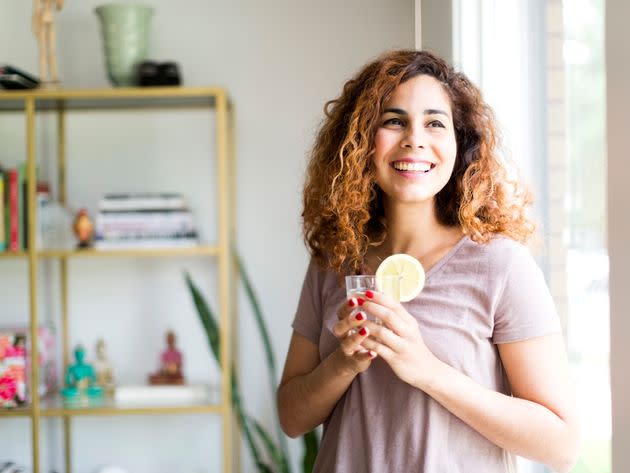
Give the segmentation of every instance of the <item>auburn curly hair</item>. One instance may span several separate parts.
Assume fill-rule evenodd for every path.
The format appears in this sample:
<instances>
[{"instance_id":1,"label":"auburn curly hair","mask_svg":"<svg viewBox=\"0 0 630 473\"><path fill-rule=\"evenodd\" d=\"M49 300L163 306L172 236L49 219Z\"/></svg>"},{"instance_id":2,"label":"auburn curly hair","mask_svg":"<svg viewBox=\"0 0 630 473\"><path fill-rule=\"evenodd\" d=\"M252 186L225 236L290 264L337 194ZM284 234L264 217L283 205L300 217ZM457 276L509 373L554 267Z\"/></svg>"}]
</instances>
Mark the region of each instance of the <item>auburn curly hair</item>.
<instances>
[{"instance_id":1,"label":"auburn curly hair","mask_svg":"<svg viewBox=\"0 0 630 473\"><path fill-rule=\"evenodd\" d=\"M440 81L451 101L457 148L456 160L451 178L436 196L436 210L438 221L449 226L458 226L474 241L484 243L500 233L523 243L535 232L535 226L526 213L532 197L517 180L508 176L508 163L499 153L499 138L493 111L484 101L479 90L464 74L456 72L446 61L426 51L399 50L386 53L367 65L345 84L339 97L326 103L324 108L325 118L317 134L307 169L303 198L303 230L305 242L311 254L322 268L332 269L339 275L353 271L361 271L368 247L382 243L387 233L382 192L375 181L375 171L371 155L384 104L398 85L418 75L426 74Z\"/></svg>"}]
</instances>

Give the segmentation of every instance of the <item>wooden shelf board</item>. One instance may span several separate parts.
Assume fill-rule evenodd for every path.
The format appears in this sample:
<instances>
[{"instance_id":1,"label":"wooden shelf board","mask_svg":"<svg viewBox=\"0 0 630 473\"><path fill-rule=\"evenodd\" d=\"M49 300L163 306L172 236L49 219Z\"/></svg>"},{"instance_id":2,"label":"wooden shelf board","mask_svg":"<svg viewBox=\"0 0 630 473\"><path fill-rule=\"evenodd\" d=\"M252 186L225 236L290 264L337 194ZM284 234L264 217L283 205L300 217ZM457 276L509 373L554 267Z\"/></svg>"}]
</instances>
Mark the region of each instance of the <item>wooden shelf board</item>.
<instances>
[{"instance_id":1,"label":"wooden shelf board","mask_svg":"<svg viewBox=\"0 0 630 473\"><path fill-rule=\"evenodd\" d=\"M134 248L127 249L105 250L88 249L84 250L71 249L47 250L37 250L37 256L41 258L88 258L92 257L96 258L119 257L165 257L188 256L215 256L220 254L220 247L212 245L202 245L197 247L175 248L152 248L148 249ZM28 252L23 251L17 252L6 252L0 252L0 259L19 259L28 257Z\"/></svg>"},{"instance_id":2,"label":"wooden shelf board","mask_svg":"<svg viewBox=\"0 0 630 473\"><path fill-rule=\"evenodd\" d=\"M29 407L17 407L15 408L0 408L0 417L30 417L32 413L32 409Z\"/></svg>"},{"instance_id":3,"label":"wooden shelf board","mask_svg":"<svg viewBox=\"0 0 630 473\"><path fill-rule=\"evenodd\" d=\"M204 413L221 414L225 412L225 407L219 404L203 403L194 403L178 405L166 405L162 406L152 405L128 404L117 404L112 400L106 399L102 401L102 405L82 406L76 406L64 405L63 401L57 397L52 400L46 400L42 402L42 408L39 413L43 417L74 416L105 416L128 415L149 415L172 414L185 414Z\"/></svg>"},{"instance_id":4,"label":"wooden shelf board","mask_svg":"<svg viewBox=\"0 0 630 473\"><path fill-rule=\"evenodd\" d=\"M0 258L13 259L21 258L25 258L28 254L24 251L19 251L15 252L9 251L3 251L1 252L0 253Z\"/></svg>"},{"instance_id":5,"label":"wooden shelf board","mask_svg":"<svg viewBox=\"0 0 630 473\"><path fill-rule=\"evenodd\" d=\"M42 258L80 258L135 257L162 257L185 256L217 255L221 252L218 246L210 245L203 245L196 247L174 248L146 248L148 249L136 248L108 250L84 249L80 250L76 249L62 250L41 250L37 252L38 256Z\"/></svg>"},{"instance_id":6,"label":"wooden shelf board","mask_svg":"<svg viewBox=\"0 0 630 473\"><path fill-rule=\"evenodd\" d=\"M140 87L118 88L80 89L46 89L18 90L0 90L0 110L10 110L19 111L24 110L25 100L34 99L37 110L55 110L62 106L67 109L96 109L153 107L210 106L214 107L217 97L222 96L228 97L223 87L175 87Z\"/></svg>"}]
</instances>

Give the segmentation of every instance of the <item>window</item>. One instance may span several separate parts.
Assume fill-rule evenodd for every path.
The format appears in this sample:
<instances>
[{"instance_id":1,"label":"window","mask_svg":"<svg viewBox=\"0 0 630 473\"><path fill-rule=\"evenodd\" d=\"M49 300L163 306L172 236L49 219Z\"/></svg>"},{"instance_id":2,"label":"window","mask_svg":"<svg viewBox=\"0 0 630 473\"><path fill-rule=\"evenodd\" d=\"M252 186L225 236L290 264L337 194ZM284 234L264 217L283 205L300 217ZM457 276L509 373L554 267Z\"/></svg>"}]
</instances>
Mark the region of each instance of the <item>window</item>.
<instances>
[{"instance_id":1,"label":"window","mask_svg":"<svg viewBox=\"0 0 630 473\"><path fill-rule=\"evenodd\" d=\"M605 107L604 22L604 0L564 0L564 40L566 115L566 137L568 164L565 207L567 214L567 291L568 299L567 344L582 425L583 444L579 461L572 473L611 473L611 421L609 359L610 349L608 279L608 257L606 245L606 162Z\"/></svg>"}]
</instances>

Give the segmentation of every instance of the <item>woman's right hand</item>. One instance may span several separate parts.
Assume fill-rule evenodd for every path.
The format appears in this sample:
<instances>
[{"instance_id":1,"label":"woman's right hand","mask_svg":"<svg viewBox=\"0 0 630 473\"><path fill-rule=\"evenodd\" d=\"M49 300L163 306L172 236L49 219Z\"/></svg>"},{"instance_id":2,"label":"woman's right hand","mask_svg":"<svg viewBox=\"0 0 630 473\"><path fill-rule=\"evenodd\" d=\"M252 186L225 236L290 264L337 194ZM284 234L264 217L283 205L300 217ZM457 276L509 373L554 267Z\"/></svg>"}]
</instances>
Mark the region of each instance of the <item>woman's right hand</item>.
<instances>
[{"instance_id":1,"label":"woman's right hand","mask_svg":"<svg viewBox=\"0 0 630 473\"><path fill-rule=\"evenodd\" d=\"M364 349L361 344L365 338L369 337L369 330L364 324L366 320L366 313L360 310L355 310L362 305L363 300L354 297L347 300L339 309L337 313L339 321L333 326L333 332L340 342L339 350L346 368L355 375L366 370L376 356L375 352Z\"/></svg>"}]
</instances>

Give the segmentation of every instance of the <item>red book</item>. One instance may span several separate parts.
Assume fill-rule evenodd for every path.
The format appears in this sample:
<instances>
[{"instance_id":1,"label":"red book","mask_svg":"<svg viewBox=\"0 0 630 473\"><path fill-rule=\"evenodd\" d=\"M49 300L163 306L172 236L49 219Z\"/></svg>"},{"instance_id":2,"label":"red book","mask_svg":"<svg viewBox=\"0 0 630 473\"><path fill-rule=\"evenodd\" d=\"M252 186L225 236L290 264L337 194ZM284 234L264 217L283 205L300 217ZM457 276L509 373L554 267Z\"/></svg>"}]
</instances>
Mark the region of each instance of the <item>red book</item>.
<instances>
[{"instance_id":1,"label":"red book","mask_svg":"<svg viewBox=\"0 0 630 473\"><path fill-rule=\"evenodd\" d=\"M8 180L7 185L8 207L7 247L9 251L20 251L19 236L20 229L19 208L19 185L18 170L14 168L7 171Z\"/></svg>"}]
</instances>

